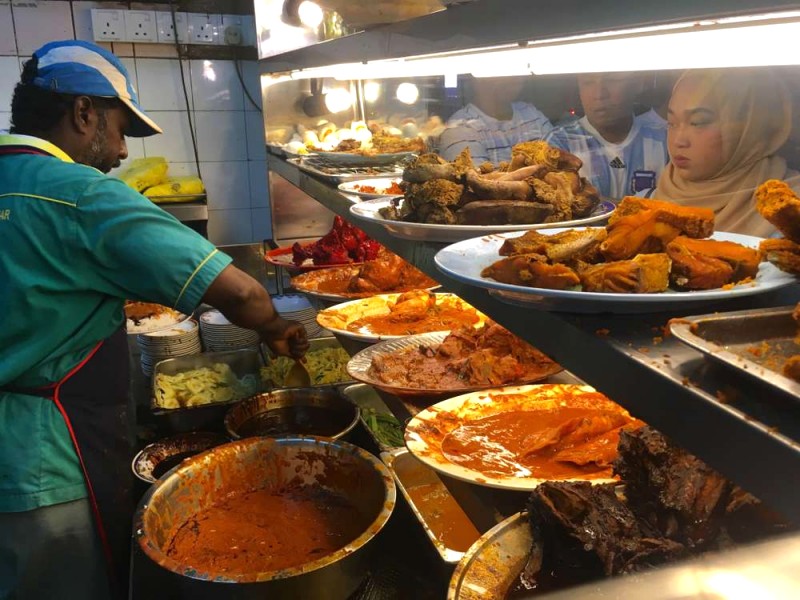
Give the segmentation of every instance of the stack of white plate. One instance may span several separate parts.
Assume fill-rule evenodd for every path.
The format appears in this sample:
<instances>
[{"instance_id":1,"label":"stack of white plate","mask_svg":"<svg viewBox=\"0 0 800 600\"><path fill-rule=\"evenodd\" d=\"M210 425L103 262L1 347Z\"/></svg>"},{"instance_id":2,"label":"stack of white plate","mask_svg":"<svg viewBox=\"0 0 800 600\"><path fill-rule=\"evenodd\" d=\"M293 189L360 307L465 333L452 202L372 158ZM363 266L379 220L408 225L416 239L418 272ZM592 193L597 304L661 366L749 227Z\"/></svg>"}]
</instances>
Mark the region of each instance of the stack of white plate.
<instances>
[{"instance_id":1,"label":"stack of white plate","mask_svg":"<svg viewBox=\"0 0 800 600\"><path fill-rule=\"evenodd\" d=\"M202 352L197 322L193 320L186 320L169 328L146 334L140 334L136 336L137 344L141 352L141 366L143 373L147 376L152 376L154 365L163 360L180 356L194 355Z\"/></svg>"},{"instance_id":2,"label":"stack of white plate","mask_svg":"<svg viewBox=\"0 0 800 600\"><path fill-rule=\"evenodd\" d=\"M316 310L305 296L298 294L287 294L285 295L277 295L272 297L273 305L280 316L287 320L296 321L304 325L306 332L308 338L313 338L320 337L323 331L316 320Z\"/></svg>"},{"instance_id":3,"label":"stack of white plate","mask_svg":"<svg viewBox=\"0 0 800 600\"><path fill-rule=\"evenodd\" d=\"M225 351L243 349L258 349L260 341L257 332L234 325L218 310L213 309L200 314L200 334L205 350L211 352Z\"/></svg>"}]
</instances>

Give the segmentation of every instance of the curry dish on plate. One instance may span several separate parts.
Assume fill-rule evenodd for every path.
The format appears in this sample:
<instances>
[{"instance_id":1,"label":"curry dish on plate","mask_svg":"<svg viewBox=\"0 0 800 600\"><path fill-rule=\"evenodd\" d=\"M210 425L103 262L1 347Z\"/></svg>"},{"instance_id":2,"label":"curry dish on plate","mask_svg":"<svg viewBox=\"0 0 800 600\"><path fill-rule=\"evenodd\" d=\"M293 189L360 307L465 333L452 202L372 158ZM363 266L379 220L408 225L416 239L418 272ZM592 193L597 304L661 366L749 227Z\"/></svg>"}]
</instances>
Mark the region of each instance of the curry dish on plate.
<instances>
[{"instance_id":1,"label":"curry dish on plate","mask_svg":"<svg viewBox=\"0 0 800 600\"><path fill-rule=\"evenodd\" d=\"M525 480L524 488L548 480L613 480L612 465L616 457L620 432L640 428L645 423L633 417L623 408L589 386L561 384L544 384L471 393L441 402L417 414L407 427L406 440L410 450L429 465L450 475L483 483L493 483L500 487L509 482L515 490L519 484L514 480Z\"/></svg>"},{"instance_id":2,"label":"curry dish on plate","mask_svg":"<svg viewBox=\"0 0 800 600\"><path fill-rule=\"evenodd\" d=\"M305 273L292 278L291 283L297 289L304 292L340 296L344 298L354 298L367 297L386 292L400 292L437 287L436 282L398 256L384 249L375 260L370 260L359 266L338 267Z\"/></svg>"},{"instance_id":3,"label":"curry dish on plate","mask_svg":"<svg viewBox=\"0 0 800 600\"><path fill-rule=\"evenodd\" d=\"M455 295L442 293L438 294L425 290L416 290L399 294L374 296L370 298L346 303L323 310L316 317L321 326L337 332L354 334L367 337L394 337L439 331L448 331L463 326L477 326L485 321L485 316Z\"/></svg>"}]
</instances>

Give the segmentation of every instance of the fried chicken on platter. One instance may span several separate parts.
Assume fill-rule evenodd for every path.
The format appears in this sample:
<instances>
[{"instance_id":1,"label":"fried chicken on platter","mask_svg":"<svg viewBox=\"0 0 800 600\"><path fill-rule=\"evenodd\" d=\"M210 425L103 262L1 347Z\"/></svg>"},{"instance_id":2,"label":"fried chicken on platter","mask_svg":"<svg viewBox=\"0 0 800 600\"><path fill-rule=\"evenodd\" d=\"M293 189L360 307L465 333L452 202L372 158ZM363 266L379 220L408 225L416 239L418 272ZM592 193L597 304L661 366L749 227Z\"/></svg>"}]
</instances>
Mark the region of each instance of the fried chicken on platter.
<instances>
[{"instance_id":1,"label":"fried chicken on platter","mask_svg":"<svg viewBox=\"0 0 800 600\"><path fill-rule=\"evenodd\" d=\"M607 260L626 260L638 254L663 252L667 244L679 235L695 238L709 237L714 231L714 212L708 209L679 206L671 203L632 197L625 197L609 220L608 237L599 250Z\"/></svg>"},{"instance_id":2,"label":"fried chicken on platter","mask_svg":"<svg viewBox=\"0 0 800 600\"><path fill-rule=\"evenodd\" d=\"M796 275L800 275L800 245L788 239L776 238L772 239L766 239L760 242L759 250L764 259L784 271Z\"/></svg>"},{"instance_id":3,"label":"fried chicken on platter","mask_svg":"<svg viewBox=\"0 0 800 600\"><path fill-rule=\"evenodd\" d=\"M657 254L640 254L630 260L603 263L589 266L579 271L583 291L590 292L615 293L657 293L665 291L668 287L671 262L667 254L659 253Z\"/></svg>"},{"instance_id":4,"label":"fried chicken on platter","mask_svg":"<svg viewBox=\"0 0 800 600\"><path fill-rule=\"evenodd\" d=\"M772 179L760 185L756 190L756 207L759 213L782 233L789 240L800 243L800 199L786 182Z\"/></svg>"},{"instance_id":5,"label":"fried chicken on platter","mask_svg":"<svg viewBox=\"0 0 800 600\"><path fill-rule=\"evenodd\" d=\"M538 140L517 144L512 147L512 160L507 170L512 171L528 165L545 165L552 170L566 170L577 171L582 167L583 163L577 156L559 148L549 146L544 140Z\"/></svg>"},{"instance_id":6,"label":"fried chicken on platter","mask_svg":"<svg viewBox=\"0 0 800 600\"><path fill-rule=\"evenodd\" d=\"M545 256L538 254L523 254L502 259L483 269L480 276L494 279L500 282L517 285L550 289L562 290L576 288L580 283L579 277L572 269L562 264L547 264Z\"/></svg>"},{"instance_id":7,"label":"fried chicken on platter","mask_svg":"<svg viewBox=\"0 0 800 600\"><path fill-rule=\"evenodd\" d=\"M711 236L714 231L714 214L711 209L681 206L670 202L627 196L618 204L617 209L609 219L609 226L613 226L625 217L646 211L656 211L655 220L659 222L669 224L679 229L683 235L694 238L705 238Z\"/></svg>"},{"instance_id":8,"label":"fried chicken on platter","mask_svg":"<svg viewBox=\"0 0 800 600\"><path fill-rule=\"evenodd\" d=\"M596 262L597 254L600 245L606 238L607 234L605 229L593 229L577 230L571 229L551 235L546 235L534 230L528 231L522 236L505 240L499 251L500 256L511 256L519 254L540 254L545 256L552 262L568 263L579 260L586 262Z\"/></svg>"},{"instance_id":9,"label":"fried chicken on platter","mask_svg":"<svg viewBox=\"0 0 800 600\"><path fill-rule=\"evenodd\" d=\"M733 242L690 238L681 235L667 245L667 253L673 262L672 273L672 281L678 287L686 289L714 289L730 283L734 283L757 276L761 256L758 251Z\"/></svg>"}]
</instances>

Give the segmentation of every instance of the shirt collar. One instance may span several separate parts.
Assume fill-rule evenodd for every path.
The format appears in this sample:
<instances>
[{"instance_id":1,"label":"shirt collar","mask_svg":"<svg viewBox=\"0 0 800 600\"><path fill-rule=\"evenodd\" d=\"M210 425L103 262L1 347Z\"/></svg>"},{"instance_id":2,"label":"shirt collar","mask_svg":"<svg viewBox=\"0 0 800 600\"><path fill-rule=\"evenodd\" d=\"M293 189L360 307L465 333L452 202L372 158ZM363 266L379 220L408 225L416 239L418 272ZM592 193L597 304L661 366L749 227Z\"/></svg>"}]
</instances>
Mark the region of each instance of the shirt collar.
<instances>
[{"instance_id":1,"label":"shirt collar","mask_svg":"<svg viewBox=\"0 0 800 600\"><path fill-rule=\"evenodd\" d=\"M0 147L7 146L22 146L36 148L65 162L74 163L73 159L56 145L46 140L34 136L15 134L5 134L0 136Z\"/></svg>"}]
</instances>

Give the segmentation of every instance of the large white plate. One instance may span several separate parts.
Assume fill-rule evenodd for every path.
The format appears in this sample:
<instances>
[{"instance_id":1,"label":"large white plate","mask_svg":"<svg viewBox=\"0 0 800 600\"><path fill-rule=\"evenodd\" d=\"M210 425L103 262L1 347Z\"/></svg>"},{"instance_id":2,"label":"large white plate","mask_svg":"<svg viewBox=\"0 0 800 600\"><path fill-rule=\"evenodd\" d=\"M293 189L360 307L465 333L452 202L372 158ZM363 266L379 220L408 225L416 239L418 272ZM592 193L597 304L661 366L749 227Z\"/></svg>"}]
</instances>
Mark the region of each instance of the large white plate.
<instances>
[{"instance_id":1,"label":"large white plate","mask_svg":"<svg viewBox=\"0 0 800 600\"><path fill-rule=\"evenodd\" d=\"M466 383L458 388L436 387L423 388L417 387L407 387L395 382L385 382L370 373L373 357L378 354L401 352L411 348L417 348L421 346L438 347L450 333L448 332L433 332L407 336L395 339L385 340L362 350L353 355L347 365L348 372L354 379L372 386L388 393L405 398L414 398L428 400L437 400L445 397L493 388L497 386L485 385L477 385ZM517 383L530 383L543 380L564 370L558 363L551 363L539 373L533 376L517 379Z\"/></svg>"},{"instance_id":2,"label":"large white plate","mask_svg":"<svg viewBox=\"0 0 800 600\"><path fill-rule=\"evenodd\" d=\"M350 213L355 217L380 224L391 234L398 238L422 241L443 242L456 242L482 235L494 233L536 229L551 228L555 226L564 227L574 227L587 225L601 221L609 217L616 208L613 202L606 200L601 201L590 216L582 219L552 223L502 225L455 225L416 223L390 220L382 217L377 211L390 205L391 200L386 198L379 198L358 203L350 207Z\"/></svg>"},{"instance_id":3,"label":"large white plate","mask_svg":"<svg viewBox=\"0 0 800 600\"><path fill-rule=\"evenodd\" d=\"M608 399L598 398L596 390L588 385L562 384L536 384L520 386L510 386L464 394L440 402L418 413L406 425L405 434L406 446L417 458L432 468L446 475L476 484L497 488L525 491L532 490L546 479L525 475L513 476L495 476L450 462L441 452L441 441L446 435L466 422L486 418L494 415L516 410L530 411L551 409L560 406L571 406L570 399L590 394L590 402L612 402ZM617 480L601 478L572 478L559 481L590 481L594 483L613 483ZM621 407L615 405L624 414L629 414ZM584 399L582 406L587 405Z\"/></svg>"},{"instance_id":4,"label":"large white plate","mask_svg":"<svg viewBox=\"0 0 800 600\"><path fill-rule=\"evenodd\" d=\"M400 295L398 292L394 294L384 294L343 303L324 309L317 314L317 322L323 327L339 335L364 342L372 343L388 339L395 339L405 337L409 334L399 335L387 334L372 330L366 326L357 331L347 329L348 324L358 319L369 316L389 315L390 311L390 304L394 303ZM452 293L436 293L436 301L437 305L472 307ZM487 317L478 311L478 320L476 327L483 324ZM430 333L430 331L420 333Z\"/></svg>"},{"instance_id":5,"label":"large white plate","mask_svg":"<svg viewBox=\"0 0 800 600\"><path fill-rule=\"evenodd\" d=\"M381 190L387 189L394 183L399 183L402 179L398 177L384 178L376 178L360 180L353 180L342 183L338 185L338 189L342 192L356 196L364 200L382 198L403 196L399 194L382 193ZM366 192L358 190L357 187L368 186L376 188L376 192Z\"/></svg>"},{"instance_id":6,"label":"large white plate","mask_svg":"<svg viewBox=\"0 0 800 600\"><path fill-rule=\"evenodd\" d=\"M436 254L435 263L440 270L458 280L469 284L488 289L499 299L515 304L534 304L543 309L590 313L608 312L621 313L654 312L673 309L696 303L705 303L764 293L798 282L795 277L778 269L769 263L762 261L756 280L726 289L683 291L668 290L662 293L647 293L637 294L588 292L545 289L503 283L481 276L481 271L502 258L497 252L505 240L523 235L524 231L492 235L462 241L446 247ZM735 242L751 248L757 248L762 238L723 232L715 232L711 239ZM554 234L564 230L560 228L539 230L544 234Z\"/></svg>"}]
</instances>

